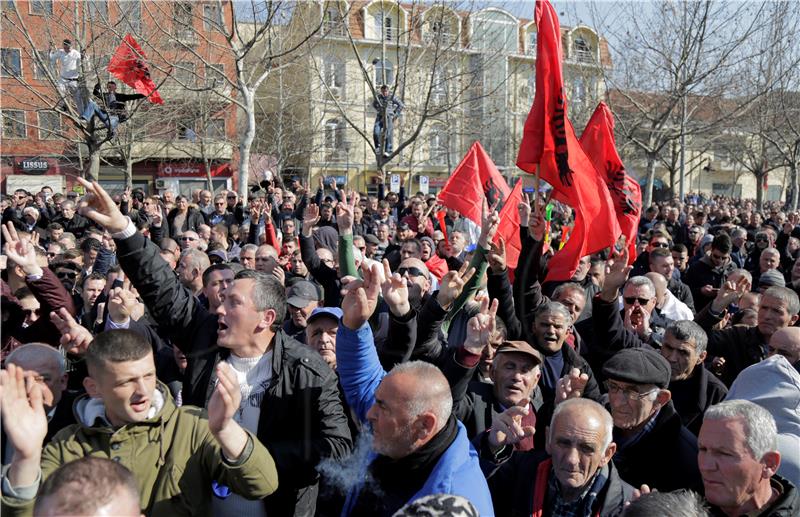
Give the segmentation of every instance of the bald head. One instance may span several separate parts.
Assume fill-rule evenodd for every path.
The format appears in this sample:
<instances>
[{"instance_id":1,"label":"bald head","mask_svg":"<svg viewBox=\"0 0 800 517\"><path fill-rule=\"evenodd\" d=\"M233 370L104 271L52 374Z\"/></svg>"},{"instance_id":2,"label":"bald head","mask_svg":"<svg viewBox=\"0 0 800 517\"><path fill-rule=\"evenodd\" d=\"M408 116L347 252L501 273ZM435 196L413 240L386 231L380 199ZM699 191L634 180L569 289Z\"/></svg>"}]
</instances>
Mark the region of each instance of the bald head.
<instances>
[{"instance_id":1,"label":"bald head","mask_svg":"<svg viewBox=\"0 0 800 517\"><path fill-rule=\"evenodd\" d=\"M571 421L576 418L584 426L599 431L602 438L602 445L605 450L612 441L613 425L613 419L610 413L600 404L590 399L584 398L575 398L564 401L558 404L552 415L550 426L550 441L552 442L561 427L560 424L563 421Z\"/></svg>"},{"instance_id":2,"label":"bald head","mask_svg":"<svg viewBox=\"0 0 800 517\"><path fill-rule=\"evenodd\" d=\"M39 383L42 390L43 404L47 412L58 404L67 385L66 361L63 355L57 350L49 345L41 343L29 343L14 350L6 358L6 364L13 364L25 370L27 376L31 376Z\"/></svg>"},{"instance_id":3,"label":"bald head","mask_svg":"<svg viewBox=\"0 0 800 517\"><path fill-rule=\"evenodd\" d=\"M437 367L429 363L421 361L412 361L396 365L386 377L390 377L398 383L399 391L407 401L408 405L409 416L414 417L430 411L435 417L437 421L434 432L438 432L447 421L452 411L452 396L449 384L446 378Z\"/></svg>"},{"instance_id":4,"label":"bald head","mask_svg":"<svg viewBox=\"0 0 800 517\"><path fill-rule=\"evenodd\" d=\"M657 305L660 306L663 304L664 299L667 289L667 280L662 274L654 272L650 272L643 275L651 280L655 288L657 301Z\"/></svg>"},{"instance_id":5,"label":"bald head","mask_svg":"<svg viewBox=\"0 0 800 517\"><path fill-rule=\"evenodd\" d=\"M769 356L776 355L783 355L792 364L797 366L800 361L800 328L796 327L785 327L776 331L771 337L768 345L769 351Z\"/></svg>"}]
</instances>

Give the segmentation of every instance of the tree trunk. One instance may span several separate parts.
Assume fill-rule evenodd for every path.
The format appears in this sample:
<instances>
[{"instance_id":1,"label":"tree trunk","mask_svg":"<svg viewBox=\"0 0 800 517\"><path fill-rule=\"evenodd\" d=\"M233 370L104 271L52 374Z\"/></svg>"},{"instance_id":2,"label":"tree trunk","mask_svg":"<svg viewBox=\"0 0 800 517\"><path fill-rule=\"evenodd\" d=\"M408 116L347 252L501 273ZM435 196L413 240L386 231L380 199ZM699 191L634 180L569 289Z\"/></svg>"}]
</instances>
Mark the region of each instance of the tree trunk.
<instances>
[{"instance_id":1,"label":"tree trunk","mask_svg":"<svg viewBox=\"0 0 800 517\"><path fill-rule=\"evenodd\" d=\"M254 92L240 82L240 92L247 107L245 114L247 123L245 131L241 138L239 147L240 155L240 160L238 177L239 183L239 198L244 206L247 202L249 171L251 148L255 137L256 129L254 98Z\"/></svg>"},{"instance_id":2,"label":"tree trunk","mask_svg":"<svg viewBox=\"0 0 800 517\"><path fill-rule=\"evenodd\" d=\"M756 188L756 207L759 212L763 209L764 195L763 186L764 172L760 172L757 174L755 174L757 183Z\"/></svg>"},{"instance_id":3,"label":"tree trunk","mask_svg":"<svg viewBox=\"0 0 800 517\"><path fill-rule=\"evenodd\" d=\"M132 190L133 186L132 185L132 167L133 165L132 160L126 160L125 164L126 164L124 175L124 179L126 188Z\"/></svg>"},{"instance_id":4,"label":"tree trunk","mask_svg":"<svg viewBox=\"0 0 800 517\"><path fill-rule=\"evenodd\" d=\"M99 177L100 161L100 147L90 144L89 147L89 159L84 172L84 177L89 181L98 181Z\"/></svg>"},{"instance_id":5,"label":"tree trunk","mask_svg":"<svg viewBox=\"0 0 800 517\"><path fill-rule=\"evenodd\" d=\"M796 211L798 207L798 167L796 163L792 163L790 166L790 176L791 198L786 200L790 211Z\"/></svg>"},{"instance_id":6,"label":"tree trunk","mask_svg":"<svg viewBox=\"0 0 800 517\"><path fill-rule=\"evenodd\" d=\"M642 207L645 208L651 206L653 197L653 189L655 177L656 159L655 153L647 153L647 175L645 187L643 193L642 191L643 201Z\"/></svg>"}]
</instances>

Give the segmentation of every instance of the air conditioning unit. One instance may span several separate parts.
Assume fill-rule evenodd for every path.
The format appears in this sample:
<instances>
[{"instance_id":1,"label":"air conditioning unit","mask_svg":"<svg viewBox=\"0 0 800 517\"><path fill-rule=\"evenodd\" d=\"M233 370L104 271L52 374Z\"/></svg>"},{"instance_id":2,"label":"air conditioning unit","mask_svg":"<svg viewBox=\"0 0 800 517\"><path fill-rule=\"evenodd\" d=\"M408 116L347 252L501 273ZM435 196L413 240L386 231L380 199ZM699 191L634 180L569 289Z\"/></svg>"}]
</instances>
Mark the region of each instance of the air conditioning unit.
<instances>
[{"instance_id":1,"label":"air conditioning unit","mask_svg":"<svg viewBox=\"0 0 800 517\"><path fill-rule=\"evenodd\" d=\"M340 99L341 91L340 87L336 86L330 86L329 89L331 96L336 99Z\"/></svg>"},{"instance_id":2,"label":"air conditioning unit","mask_svg":"<svg viewBox=\"0 0 800 517\"><path fill-rule=\"evenodd\" d=\"M155 182L155 188L158 190L166 190L167 188L165 180L161 179L156 179Z\"/></svg>"}]
</instances>

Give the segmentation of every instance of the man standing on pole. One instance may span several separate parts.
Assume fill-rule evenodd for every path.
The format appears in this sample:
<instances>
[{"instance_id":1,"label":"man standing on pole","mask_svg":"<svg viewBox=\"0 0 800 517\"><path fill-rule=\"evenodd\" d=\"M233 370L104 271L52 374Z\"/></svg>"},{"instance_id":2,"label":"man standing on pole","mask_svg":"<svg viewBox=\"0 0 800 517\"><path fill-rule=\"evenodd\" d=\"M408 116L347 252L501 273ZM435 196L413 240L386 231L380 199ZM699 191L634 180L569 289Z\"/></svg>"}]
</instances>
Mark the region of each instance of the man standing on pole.
<instances>
[{"instance_id":1,"label":"man standing on pole","mask_svg":"<svg viewBox=\"0 0 800 517\"><path fill-rule=\"evenodd\" d=\"M391 154L393 145L392 140L392 136L394 120L399 116L404 107L404 103L390 93L387 85L380 86L380 93L373 102L373 106L376 110L376 117L373 130L374 145L379 154L386 158Z\"/></svg>"}]
</instances>

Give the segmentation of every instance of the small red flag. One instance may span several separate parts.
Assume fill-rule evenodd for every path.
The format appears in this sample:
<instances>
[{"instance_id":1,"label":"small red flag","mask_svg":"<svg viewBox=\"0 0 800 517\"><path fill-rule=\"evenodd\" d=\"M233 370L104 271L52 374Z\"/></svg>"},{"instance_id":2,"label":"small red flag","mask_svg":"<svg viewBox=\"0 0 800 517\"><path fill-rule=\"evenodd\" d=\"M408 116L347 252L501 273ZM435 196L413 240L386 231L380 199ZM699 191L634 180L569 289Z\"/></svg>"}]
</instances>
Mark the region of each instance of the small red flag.
<instances>
[{"instance_id":1,"label":"small red flag","mask_svg":"<svg viewBox=\"0 0 800 517\"><path fill-rule=\"evenodd\" d=\"M108 71L115 77L141 94L146 95L151 102L157 104L164 104L157 90L155 84L151 79L149 69L146 63L146 57L142 49L132 36L128 34L117 48L108 65Z\"/></svg>"},{"instance_id":2,"label":"small red flag","mask_svg":"<svg viewBox=\"0 0 800 517\"><path fill-rule=\"evenodd\" d=\"M439 193L438 198L442 205L458 211L461 215L480 225L481 221L483 201L487 200L489 207L498 202L497 209L501 210L510 193L508 185L493 162L479 142L475 142L460 163L453 172L445 185Z\"/></svg>"},{"instance_id":3,"label":"small red flag","mask_svg":"<svg viewBox=\"0 0 800 517\"><path fill-rule=\"evenodd\" d=\"M493 242L497 243L501 237L505 243L507 267L514 270L517 266L521 249L520 230L519 232L520 223L518 205L522 197L522 179L519 179L505 203L499 214L500 222Z\"/></svg>"},{"instance_id":4,"label":"small red flag","mask_svg":"<svg viewBox=\"0 0 800 517\"><path fill-rule=\"evenodd\" d=\"M575 212L575 224L567 244L550 261L547 280L569 280L576 270L581 257L601 250L614 244L621 233L608 188L579 144L567 115L567 101L563 83L561 37L558 19L552 6L547 0L536 0L535 19L538 28L536 70L536 92L533 104L526 121L517 159L517 166L526 172L535 173L538 164L540 177L553 186L555 199L571 206Z\"/></svg>"},{"instance_id":5,"label":"small red flag","mask_svg":"<svg viewBox=\"0 0 800 517\"><path fill-rule=\"evenodd\" d=\"M614 126L614 121L611 109L602 101L597 107L580 138L580 143L586 153L592 161L597 171L604 177L613 201L616 214L622 233L626 238L629 251L629 265L636 260L636 240L642 205L641 189L637 181L627 174L615 147Z\"/></svg>"},{"instance_id":6,"label":"small red flag","mask_svg":"<svg viewBox=\"0 0 800 517\"><path fill-rule=\"evenodd\" d=\"M442 232L443 236L445 242L449 242L448 237L445 218L446 216L446 210L439 210L436 214L437 221L439 222L440 228Z\"/></svg>"}]
</instances>

